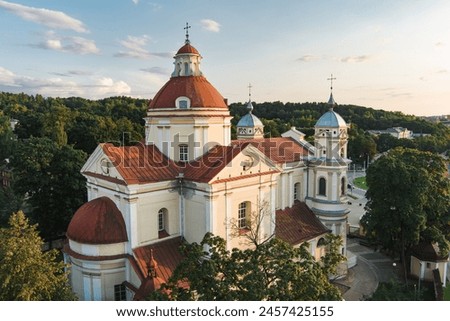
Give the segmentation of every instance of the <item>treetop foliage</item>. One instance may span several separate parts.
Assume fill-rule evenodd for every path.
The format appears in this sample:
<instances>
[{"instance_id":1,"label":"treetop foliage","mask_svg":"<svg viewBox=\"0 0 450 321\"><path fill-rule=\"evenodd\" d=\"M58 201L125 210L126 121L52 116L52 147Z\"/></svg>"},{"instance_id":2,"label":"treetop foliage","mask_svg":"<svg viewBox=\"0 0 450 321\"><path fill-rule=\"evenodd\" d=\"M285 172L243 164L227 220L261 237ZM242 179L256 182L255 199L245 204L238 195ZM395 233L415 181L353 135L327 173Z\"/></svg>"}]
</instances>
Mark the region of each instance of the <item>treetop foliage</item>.
<instances>
[{"instance_id":1,"label":"treetop foliage","mask_svg":"<svg viewBox=\"0 0 450 321\"><path fill-rule=\"evenodd\" d=\"M182 250L186 258L175 270L168 284L163 285L159 291L153 293L149 299L156 300L244 300L248 301L273 300L341 300L341 295L338 289L329 282L328 276L343 259L337 250L341 240L332 235L326 237L330 249L321 262L317 262L309 252L307 243L296 248L278 239L274 238L262 243L258 247L244 250L235 248L230 251L226 250L226 243L224 239L208 233L200 244L185 244ZM189 287L179 285L188 283Z\"/></svg>"},{"instance_id":2,"label":"treetop foliage","mask_svg":"<svg viewBox=\"0 0 450 321\"><path fill-rule=\"evenodd\" d=\"M43 253L41 249L43 242L38 234L36 225L30 225L23 212L20 211L11 215L8 228L0 228L0 300L5 301L10 301L23 300L27 301L36 300L40 301L49 300L73 300L76 299L68 284L68 275L65 271L65 264L57 259L57 251L54 250Z\"/></svg>"},{"instance_id":3,"label":"treetop foliage","mask_svg":"<svg viewBox=\"0 0 450 321\"><path fill-rule=\"evenodd\" d=\"M410 248L422 241L434 243L438 243L442 253L448 253L450 237L448 233L448 222L450 222L450 182L446 176L447 169L441 156L432 153L398 147L390 151L373 163L368 169L366 179L368 186L366 196L368 200L367 207L367 213L362 217L362 222L367 231L367 235L395 253L404 255Z\"/></svg>"}]
</instances>

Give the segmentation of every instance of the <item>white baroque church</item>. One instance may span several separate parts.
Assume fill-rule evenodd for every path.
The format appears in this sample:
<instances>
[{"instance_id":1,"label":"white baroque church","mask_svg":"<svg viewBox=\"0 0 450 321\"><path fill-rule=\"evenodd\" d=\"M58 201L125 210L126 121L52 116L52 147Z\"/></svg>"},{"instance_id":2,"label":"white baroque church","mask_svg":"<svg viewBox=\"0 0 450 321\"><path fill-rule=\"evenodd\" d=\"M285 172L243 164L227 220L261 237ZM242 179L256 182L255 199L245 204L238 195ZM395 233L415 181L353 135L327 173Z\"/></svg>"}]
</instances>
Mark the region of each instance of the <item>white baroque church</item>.
<instances>
[{"instance_id":1,"label":"white baroque church","mask_svg":"<svg viewBox=\"0 0 450 321\"><path fill-rule=\"evenodd\" d=\"M346 255L347 199L347 124L333 109L335 103L331 93L329 103L330 108L315 124L314 146L304 140L304 134L294 128L276 138L264 138L264 125L254 114L251 98L248 103L248 113L241 118L237 126L237 140L231 140L231 116L226 101L199 70L202 56L191 44L187 34L185 43L174 56L174 70L171 77L150 102L145 120L145 141L135 146L117 146L107 143L98 146L80 171L87 180L88 202L79 208L72 218L67 231L68 242L64 249L66 263L70 263L71 286L81 300L140 300L166 281L182 258L178 248L181 242L200 242L207 231L226 239L228 249L249 246L245 238L253 214L264 212L259 238L277 237L295 246L308 241L310 253L318 259L323 253L321 239L328 233L339 235L343 238L342 254Z\"/></svg>"}]
</instances>

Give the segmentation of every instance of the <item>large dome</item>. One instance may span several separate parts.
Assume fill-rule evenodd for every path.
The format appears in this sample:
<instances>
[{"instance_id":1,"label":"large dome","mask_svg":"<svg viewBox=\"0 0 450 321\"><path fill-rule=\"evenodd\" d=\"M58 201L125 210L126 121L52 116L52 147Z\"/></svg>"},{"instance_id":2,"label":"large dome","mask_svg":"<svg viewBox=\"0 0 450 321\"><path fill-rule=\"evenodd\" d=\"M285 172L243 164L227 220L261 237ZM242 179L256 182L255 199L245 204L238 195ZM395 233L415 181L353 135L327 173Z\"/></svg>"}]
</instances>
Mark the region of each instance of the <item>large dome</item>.
<instances>
[{"instance_id":1,"label":"large dome","mask_svg":"<svg viewBox=\"0 0 450 321\"><path fill-rule=\"evenodd\" d=\"M317 122L315 126L315 127L334 128L338 128L347 127L347 125L343 118L337 113L332 110L329 110L329 111L322 115Z\"/></svg>"},{"instance_id":2,"label":"large dome","mask_svg":"<svg viewBox=\"0 0 450 321\"><path fill-rule=\"evenodd\" d=\"M68 227L67 233L67 237L71 240L84 244L110 244L126 242L128 241L125 223L122 214L113 201L107 197L100 197L86 203L79 208L74 215Z\"/></svg>"},{"instance_id":3,"label":"large dome","mask_svg":"<svg viewBox=\"0 0 450 321\"><path fill-rule=\"evenodd\" d=\"M225 99L222 96L209 82L203 75L200 69L200 64L202 58L197 49L192 46L187 38L184 45L179 49L174 57L174 70L170 79L157 93L149 105L149 110L156 109L173 109L177 108L181 111L188 111L192 108L228 109ZM183 101L183 107L180 106L179 100Z\"/></svg>"},{"instance_id":4,"label":"large dome","mask_svg":"<svg viewBox=\"0 0 450 321\"><path fill-rule=\"evenodd\" d=\"M190 108L221 108L228 109L224 99L221 95L209 82L204 76L185 76L181 77L172 77L159 91L149 105L149 109L170 108L176 108L176 99L180 97L186 97L190 99Z\"/></svg>"}]
</instances>

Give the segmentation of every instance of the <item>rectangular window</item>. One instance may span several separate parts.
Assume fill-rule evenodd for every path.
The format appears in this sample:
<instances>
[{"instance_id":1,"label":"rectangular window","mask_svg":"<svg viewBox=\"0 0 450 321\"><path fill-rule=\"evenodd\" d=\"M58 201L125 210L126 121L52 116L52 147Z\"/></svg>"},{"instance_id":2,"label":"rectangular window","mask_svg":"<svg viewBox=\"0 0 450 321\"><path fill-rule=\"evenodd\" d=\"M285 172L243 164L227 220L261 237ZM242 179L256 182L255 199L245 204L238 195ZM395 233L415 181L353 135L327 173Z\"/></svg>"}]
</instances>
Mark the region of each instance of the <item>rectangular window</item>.
<instances>
[{"instance_id":1,"label":"rectangular window","mask_svg":"<svg viewBox=\"0 0 450 321\"><path fill-rule=\"evenodd\" d=\"M121 284L117 284L119 285L114 285L114 295L115 301L126 301L126 289L125 285Z\"/></svg>"},{"instance_id":2,"label":"rectangular window","mask_svg":"<svg viewBox=\"0 0 450 321\"><path fill-rule=\"evenodd\" d=\"M238 213L238 228L241 229L246 228L247 226L247 203L245 202L239 204Z\"/></svg>"},{"instance_id":3,"label":"rectangular window","mask_svg":"<svg viewBox=\"0 0 450 321\"><path fill-rule=\"evenodd\" d=\"M180 145L179 148L179 160L182 161L188 161L188 146L186 145Z\"/></svg>"},{"instance_id":4,"label":"rectangular window","mask_svg":"<svg viewBox=\"0 0 450 321\"><path fill-rule=\"evenodd\" d=\"M182 109L186 109L188 108L188 104L187 100L180 100L179 103L179 108Z\"/></svg>"}]
</instances>

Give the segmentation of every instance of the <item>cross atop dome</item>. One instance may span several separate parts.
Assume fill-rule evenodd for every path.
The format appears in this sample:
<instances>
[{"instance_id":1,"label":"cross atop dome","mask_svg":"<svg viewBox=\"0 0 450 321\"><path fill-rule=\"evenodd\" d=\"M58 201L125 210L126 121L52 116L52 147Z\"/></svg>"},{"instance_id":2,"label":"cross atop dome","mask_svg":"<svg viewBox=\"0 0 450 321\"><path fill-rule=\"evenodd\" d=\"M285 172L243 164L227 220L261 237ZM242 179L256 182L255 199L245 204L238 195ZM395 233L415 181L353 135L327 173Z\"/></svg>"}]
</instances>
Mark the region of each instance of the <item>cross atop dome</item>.
<instances>
[{"instance_id":1,"label":"cross atop dome","mask_svg":"<svg viewBox=\"0 0 450 321\"><path fill-rule=\"evenodd\" d=\"M186 27L185 25L184 29L186 32L185 37L186 35L185 43L188 44L190 43L189 36L189 30L191 27L188 23L187 21L186 23Z\"/></svg>"},{"instance_id":2,"label":"cross atop dome","mask_svg":"<svg viewBox=\"0 0 450 321\"><path fill-rule=\"evenodd\" d=\"M333 89L333 80L336 80L335 76L334 78L332 73L330 78L327 78L327 80L330 80L330 97L328 101L328 105L330 105L330 110L333 110L333 108L336 104L335 100L334 100L332 91Z\"/></svg>"}]
</instances>

